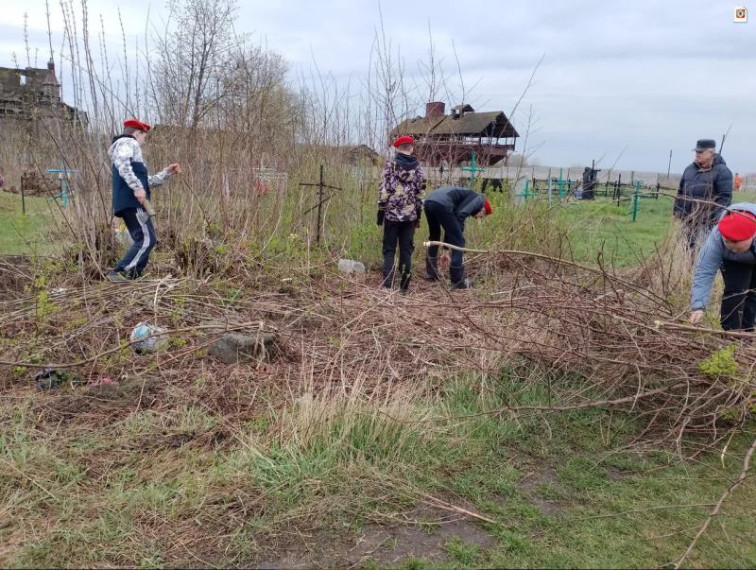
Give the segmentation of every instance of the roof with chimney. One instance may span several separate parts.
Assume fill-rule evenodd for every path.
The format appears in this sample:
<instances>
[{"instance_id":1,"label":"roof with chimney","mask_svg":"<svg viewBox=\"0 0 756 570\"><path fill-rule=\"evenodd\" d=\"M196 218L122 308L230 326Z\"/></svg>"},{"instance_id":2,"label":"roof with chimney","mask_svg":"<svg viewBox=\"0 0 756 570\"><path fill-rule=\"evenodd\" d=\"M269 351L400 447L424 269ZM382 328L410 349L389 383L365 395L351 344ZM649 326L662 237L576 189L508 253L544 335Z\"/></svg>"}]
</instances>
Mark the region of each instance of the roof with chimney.
<instances>
[{"instance_id":1,"label":"roof with chimney","mask_svg":"<svg viewBox=\"0 0 756 570\"><path fill-rule=\"evenodd\" d=\"M492 111L476 112L472 106L465 103L452 107L449 115L445 115L445 103L436 101L427 103L425 116L404 120L390 133L394 137L409 135L416 139L415 153L423 164L434 166L444 164L461 165L474 163L480 166L488 166L507 158L515 149L516 139L520 136L503 111Z\"/></svg>"},{"instance_id":2,"label":"roof with chimney","mask_svg":"<svg viewBox=\"0 0 756 570\"><path fill-rule=\"evenodd\" d=\"M516 138L520 136L514 127L509 121L503 111L476 112L470 104L464 104L453 107L450 115L443 114L444 110L443 104L429 103L426 112L426 116L406 120L399 124L392 132L393 136L409 135L418 138L435 138L444 139L462 137L509 138Z\"/></svg>"}]
</instances>

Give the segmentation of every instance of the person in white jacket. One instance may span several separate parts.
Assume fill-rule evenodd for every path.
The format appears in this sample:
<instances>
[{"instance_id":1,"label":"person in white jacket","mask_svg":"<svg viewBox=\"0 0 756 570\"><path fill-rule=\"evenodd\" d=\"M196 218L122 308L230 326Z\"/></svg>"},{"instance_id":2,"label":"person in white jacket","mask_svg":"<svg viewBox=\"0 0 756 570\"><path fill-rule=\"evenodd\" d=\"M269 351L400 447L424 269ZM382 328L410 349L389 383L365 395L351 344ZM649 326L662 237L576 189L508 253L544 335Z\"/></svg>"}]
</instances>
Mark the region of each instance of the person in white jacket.
<instances>
[{"instance_id":1,"label":"person in white jacket","mask_svg":"<svg viewBox=\"0 0 756 570\"><path fill-rule=\"evenodd\" d=\"M124 122L124 133L115 137L108 151L112 164L113 196L113 212L116 217L122 218L134 243L123 257L107 275L109 281L120 282L137 278L141 276L149 260L149 256L157 241L154 227L144 205L151 195L151 188L162 184L173 175L181 172L179 164L172 164L155 175L149 176L142 154L141 147L146 141L151 125L135 119L129 119Z\"/></svg>"}]
</instances>

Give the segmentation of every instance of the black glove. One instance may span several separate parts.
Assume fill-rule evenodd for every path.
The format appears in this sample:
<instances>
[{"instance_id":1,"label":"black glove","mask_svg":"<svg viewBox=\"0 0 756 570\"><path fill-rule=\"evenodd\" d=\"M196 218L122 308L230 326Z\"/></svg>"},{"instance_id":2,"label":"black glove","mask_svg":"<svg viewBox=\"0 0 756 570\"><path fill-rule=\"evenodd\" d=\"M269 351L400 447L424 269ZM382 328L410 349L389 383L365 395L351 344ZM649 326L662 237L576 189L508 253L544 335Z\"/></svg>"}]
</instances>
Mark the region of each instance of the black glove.
<instances>
[{"instance_id":1,"label":"black glove","mask_svg":"<svg viewBox=\"0 0 756 570\"><path fill-rule=\"evenodd\" d=\"M377 225L379 226L383 225L384 220L385 212L384 210L378 210L377 215Z\"/></svg>"}]
</instances>

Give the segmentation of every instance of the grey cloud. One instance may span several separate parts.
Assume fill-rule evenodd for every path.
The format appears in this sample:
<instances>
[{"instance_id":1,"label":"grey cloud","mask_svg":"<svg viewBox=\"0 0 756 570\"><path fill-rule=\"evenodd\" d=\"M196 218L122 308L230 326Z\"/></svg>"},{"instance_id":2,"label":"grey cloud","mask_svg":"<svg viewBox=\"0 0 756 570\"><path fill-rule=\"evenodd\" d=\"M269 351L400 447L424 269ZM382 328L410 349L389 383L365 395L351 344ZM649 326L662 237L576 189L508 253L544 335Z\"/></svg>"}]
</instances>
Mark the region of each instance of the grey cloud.
<instances>
[{"instance_id":1,"label":"grey cloud","mask_svg":"<svg viewBox=\"0 0 756 570\"><path fill-rule=\"evenodd\" d=\"M506 0L467 0L462 3L443 0L381 0L386 34L405 60L408 85L417 84L417 101L422 102L422 82L417 63L427 57L429 19L438 56L442 60L449 85L459 95L453 40L468 89L480 80L469 99L476 107L509 110L520 95L536 62L543 53L547 56L513 121L522 132L531 103L540 122L531 144L544 143L537 156L545 164L569 164L588 161L605 153L610 161L627 145L618 167L641 169L665 168L670 147L674 152L673 169L680 170L690 161L691 143L701 136L719 137L732 122L733 129L724 155L740 171L756 170L756 160L752 158L750 137L756 130L756 115L747 106L756 84L756 12L748 25L732 24L732 7L739 2L726 3L703 0L635 0L631 2L588 0ZM371 48L380 19L377 0L331 0L321 3L299 0L241 1L238 31L251 33L291 61L292 82L310 74L316 62L321 71L356 89L366 76ZM0 25L0 57L9 59L11 48L23 55L22 23L7 22ZM120 6L125 18L143 32L148 0L133 0ZM90 13L112 15L112 4L103 0L89 0ZM33 29L31 39L46 55L47 36ZM166 11L154 2L150 5L153 20L158 23ZM110 25L116 54L119 50L118 30Z\"/></svg>"}]
</instances>

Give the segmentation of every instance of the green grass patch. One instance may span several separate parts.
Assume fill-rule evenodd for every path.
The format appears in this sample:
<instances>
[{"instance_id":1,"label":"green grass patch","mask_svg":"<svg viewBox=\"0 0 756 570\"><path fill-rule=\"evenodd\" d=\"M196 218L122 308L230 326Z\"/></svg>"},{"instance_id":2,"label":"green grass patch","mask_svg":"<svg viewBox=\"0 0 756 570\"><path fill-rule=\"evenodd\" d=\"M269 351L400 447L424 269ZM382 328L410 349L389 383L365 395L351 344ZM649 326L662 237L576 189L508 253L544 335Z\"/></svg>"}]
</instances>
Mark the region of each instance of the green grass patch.
<instances>
[{"instance_id":1,"label":"green grass patch","mask_svg":"<svg viewBox=\"0 0 756 570\"><path fill-rule=\"evenodd\" d=\"M26 214L22 214L21 195L0 191L0 255L31 255L48 251L51 247L46 231L52 216L47 198L37 197L29 197L25 198L26 206Z\"/></svg>"},{"instance_id":2,"label":"green grass patch","mask_svg":"<svg viewBox=\"0 0 756 570\"><path fill-rule=\"evenodd\" d=\"M137 411L115 427L60 426L49 433L38 429L28 407L34 401L9 403L0 444L0 498L9 517L0 529L3 565L31 567L110 565L154 567L213 559L213 564L234 565L271 557L264 537L297 527L314 552L330 544L349 545L372 529L370 520L403 520L399 514L423 504L421 496L433 496L481 513L497 522L491 525L468 520L465 527L490 538L483 544L462 535L438 539L437 550L400 560L400 567L643 567L665 565L680 555L717 497L739 471L746 437L735 438L723 462L712 453L685 464L667 453L614 452L641 429L632 419L597 410L515 418L485 412L518 402L545 403L550 397L542 382L516 380L519 375L506 372L496 379L466 379L448 384L435 400L403 397L382 412L358 400L305 399L258 422L249 423L237 435L245 444L210 448L192 443L221 426L221 420L197 407L179 406L173 411ZM689 561L694 566L747 567L756 564L756 518L752 516L756 490L749 484L738 490ZM334 561L349 559L349 548L328 546ZM561 386L568 387L578 380L562 377ZM449 418L478 413L467 421ZM365 555L368 566L382 559Z\"/></svg>"},{"instance_id":3,"label":"green grass patch","mask_svg":"<svg viewBox=\"0 0 756 570\"><path fill-rule=\"evenodd\" d=\"M637 265L645 258L655 253L667 235L672 225L672 200L663 196L658 199L648 198L640 198L636 221L632 220L632 202L622 202L618 207L616 201L604 198L598 198L592 201L573 201L558 209L559 220L565 224L575 258L582 261L596 262L600 253L603 262L610 266L621 267Z\"/></svg>"}]
</instances>

